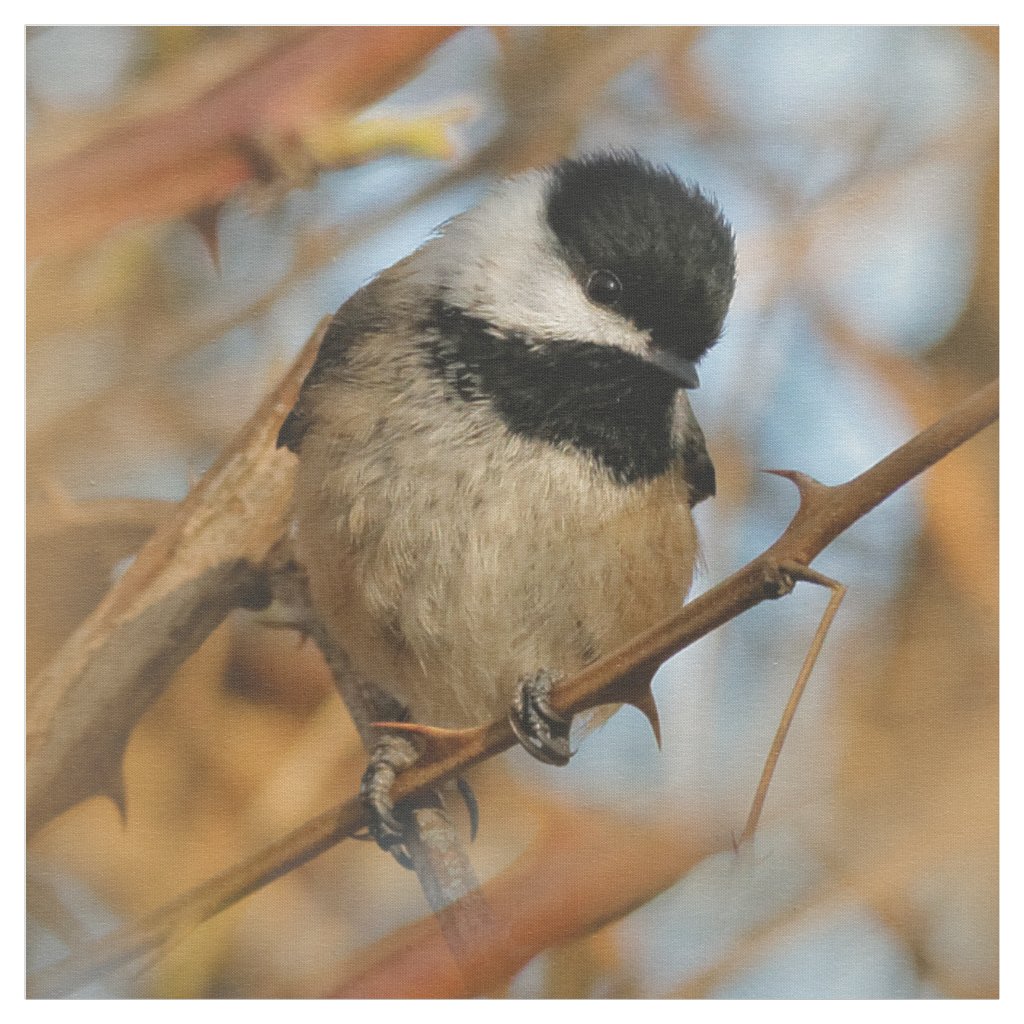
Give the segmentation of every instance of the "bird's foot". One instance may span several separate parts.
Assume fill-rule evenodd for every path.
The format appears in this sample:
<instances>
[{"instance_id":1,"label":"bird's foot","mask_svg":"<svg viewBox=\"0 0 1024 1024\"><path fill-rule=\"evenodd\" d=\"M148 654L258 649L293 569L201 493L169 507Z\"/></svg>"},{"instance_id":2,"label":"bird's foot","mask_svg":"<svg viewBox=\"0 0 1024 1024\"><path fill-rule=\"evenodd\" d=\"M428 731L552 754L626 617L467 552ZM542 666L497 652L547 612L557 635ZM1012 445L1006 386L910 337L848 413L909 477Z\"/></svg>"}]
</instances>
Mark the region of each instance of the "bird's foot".
<instances>
[{"instance_id":1,"label":"bird's foot","mask_svg":"<svg viewBox=\"0 0 1024 1024\"><path fill-rule=\"evenodd\" d=\"M392 786L398 773L415 762L419 755L413 744L403 737L386 733L372 750L369 763L363 775L360 788L360 797L369 815L368 833L384 851L391 853L402 866L412 869L413 865L405 840L405 832L409 825L409 818L403 805L396 806L391 795Z\"/></svg>"},{"instance_id":2,"label":"bird's foot","mask_svg":"<svg viewBox=\"0 0 1024 1024\"><path fill-rule=\"evenodd\" d=\"M509 714L509 722L521 745L533 756L544 763L562 766L568 763L572 753L569 743L569 738L572 719L564 717L552 708L549 701L551 690L559 676L543 669L534 676L525 678L520 683Z\"/></svg>"},{"instance_id":3,"label":"bird's foot","mask_svg":"<svg viewBox=\"0 0 1024 1024\"><path fill-rule=\"evenodd\" d=\"M479 826L479 806L474 791L466 780L460 777L456 781L457 790L463 801L469 816L470 828L470 842L475 841Z\"/></svg>"},{"instance_id":4,"label":"bird's foot","mask_svg":"<svg viewBox=\"0 0 1024 1024\"><path fill-rule=\"evenodd\" d=\"M397 774L415 762L420 756L414 744L404 737L393 733L384 733L374 748L361 782L360 796L369 816L368 834L384 850L392 855L400 865L410 869L414 867L406 839L407 831L413 827L412 813L418 808L429 807L444 808L444 801L441 791L428 791L417 796L395 803L390 794ZM468 782L460 777L456 782L456 786L469 814L471 840L476 838L479 820L479 810L475 796Z\"/></svg>"}]
</instances>

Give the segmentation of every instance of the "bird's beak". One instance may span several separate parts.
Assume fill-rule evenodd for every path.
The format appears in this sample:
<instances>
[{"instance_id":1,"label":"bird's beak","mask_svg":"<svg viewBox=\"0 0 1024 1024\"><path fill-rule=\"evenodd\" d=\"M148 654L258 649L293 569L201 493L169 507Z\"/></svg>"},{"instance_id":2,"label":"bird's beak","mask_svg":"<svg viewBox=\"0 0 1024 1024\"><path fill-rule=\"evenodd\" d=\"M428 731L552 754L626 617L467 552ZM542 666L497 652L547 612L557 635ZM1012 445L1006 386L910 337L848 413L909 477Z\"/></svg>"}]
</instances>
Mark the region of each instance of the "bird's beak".
<instances>
[{"instance_id":1,"label":"bird's beak","mask_svg":"<svg viewBox=\"0 0 1024 1024\"><path fill-rule=\"evenodd\" d=\"M645 356L648 361L678 381L685 389L695 389L700 386L700 382L696 367L694 362L665 349L651 347Z\"/></svg>"}]
</instances>

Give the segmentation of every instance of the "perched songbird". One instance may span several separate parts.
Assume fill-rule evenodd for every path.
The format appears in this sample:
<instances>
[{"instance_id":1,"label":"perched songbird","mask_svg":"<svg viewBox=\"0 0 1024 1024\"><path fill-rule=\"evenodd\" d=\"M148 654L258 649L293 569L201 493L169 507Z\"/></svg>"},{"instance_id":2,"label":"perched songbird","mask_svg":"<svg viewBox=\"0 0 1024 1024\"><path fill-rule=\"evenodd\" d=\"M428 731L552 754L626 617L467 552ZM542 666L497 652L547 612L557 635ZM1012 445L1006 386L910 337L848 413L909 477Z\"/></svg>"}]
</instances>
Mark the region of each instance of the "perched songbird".
<instances>
[{"instance_id":1,"label":"perched songbird","mask_svg":"<svg viewBox=\"0 0 1024 1024\"><path fill-rule=\"evenodd\" d=\"M699 386L695 364L719 337L734 287L733 233L714 203L671 173L630 154L598 154L510 178L473 209L444 224L428 242L359 291L337 311L278 442L299 455L295 503L295 543L319 624L352 669L342 693L372 753L362 789L379 843L398 852L402 839L388 791L395 772L414 756L407 740L372 729L370 722L394 719L447 728L480 725L508 712L525 749L549 763L568 761L568 723L545 700L553 678L574 672L680 607L690 587L697 546L691 508L715 491L714 470L684 391Z\"/></svg>"}]
</instances>

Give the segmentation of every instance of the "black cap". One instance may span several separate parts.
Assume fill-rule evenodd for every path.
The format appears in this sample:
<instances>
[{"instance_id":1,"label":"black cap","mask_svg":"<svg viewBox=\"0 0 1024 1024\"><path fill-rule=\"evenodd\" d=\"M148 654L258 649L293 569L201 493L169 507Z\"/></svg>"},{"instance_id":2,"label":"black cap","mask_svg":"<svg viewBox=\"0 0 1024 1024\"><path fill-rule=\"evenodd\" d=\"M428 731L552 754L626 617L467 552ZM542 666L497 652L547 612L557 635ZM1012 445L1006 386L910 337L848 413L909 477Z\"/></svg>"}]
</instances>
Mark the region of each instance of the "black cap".
<instances>
[{"instance_id":1,"label":"black cap","mask_svg":"<svg viewBox=\"0 0 1024 1024\"><path fill-rule=\"evenodd\" d=\"M566 160L555 166L547 200L547 219L562 248L564 258L584 288L597 271L611 272L622 285L615 303L602 302L643 330L650 330L653 345L683 359L697 361L719 337L735 284L735 249L732 231L717 206L695 187L684 184L672 171L655 167L634 153L608 153Z\"/></svg>"}]
</instances>

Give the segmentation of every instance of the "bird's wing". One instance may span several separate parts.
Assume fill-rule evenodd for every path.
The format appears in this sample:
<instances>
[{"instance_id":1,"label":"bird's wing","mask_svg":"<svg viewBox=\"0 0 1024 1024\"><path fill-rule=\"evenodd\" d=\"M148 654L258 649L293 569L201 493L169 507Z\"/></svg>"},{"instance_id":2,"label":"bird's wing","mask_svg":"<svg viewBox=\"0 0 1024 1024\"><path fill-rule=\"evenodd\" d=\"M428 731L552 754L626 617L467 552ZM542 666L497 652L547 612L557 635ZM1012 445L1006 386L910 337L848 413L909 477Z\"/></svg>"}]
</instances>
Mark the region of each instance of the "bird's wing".
<instances>
[{"instance_id":1,"label":"bird's wing","mask_svg":"<svg viewBox=\"0 0 1024 1024\"><path fill-rule=\"evenodd\" d=\"M346 306L342 306L330 323L325 333L316 358L300 389L296 403L282 425L277 438L277 447L285 447L298 454L302 441L313 419L313 390L328 377L334 369L344 363L347 351L362 331L354 329L349 317L345 316Z\"/></svg>"},{"instance_id":2,"label":"bird's wing","mask_svg":"<svg viewBox=\"0 0 1024 1024\"><path fill-rule=\"evenodd\" d=\"M716 494L716 479L714 466L706 447L704 436L688 402L682 394L677 408L673 428L674 441L682 461L685 481L688 487L691 507Z\"/></svg>"}]
</instances>

